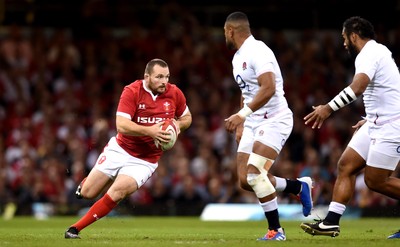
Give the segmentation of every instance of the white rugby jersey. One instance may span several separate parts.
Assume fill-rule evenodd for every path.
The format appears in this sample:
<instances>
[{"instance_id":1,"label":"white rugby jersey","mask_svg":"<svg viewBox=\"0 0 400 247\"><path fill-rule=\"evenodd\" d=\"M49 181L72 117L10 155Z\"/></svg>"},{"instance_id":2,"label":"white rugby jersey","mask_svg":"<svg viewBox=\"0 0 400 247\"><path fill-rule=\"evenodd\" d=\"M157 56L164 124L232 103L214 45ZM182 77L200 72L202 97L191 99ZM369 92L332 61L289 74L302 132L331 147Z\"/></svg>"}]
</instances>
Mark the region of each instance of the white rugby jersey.
<instances>
[{"instance_id":1,"label":"white rugby jersey","mask_svg":"<svg viewBox=\"0 0 400 247\"><path fill-rule=\"evenodd\" d=\"M266 104L250 115L250 118L256 119L272 117L282 111L289 110L287 101L284 96L283 85L283 79L279 65L273 52L264 42L257 40L251 35L245 41L235 54L232 61L234 78L242 92L242 95L244 99L244 104L251 102L259 89L259 85L257 80L258 76L266 72L272 72L275 74L276 92Z\"/></svg>"},{"instance_id":2,"label":"white rugby jersey","mask_svg":"<svg viewBox=\"0 0 400 247\"><path fill-rule=\"evenodd\" d=\"M393 58L390 50L385 46L376 42L375 40L370 40L365 45L357 56L355 62L355 74L364 73L369 77L370 82L363 94L363 98L367 120L376 124L383 124L389 121L400 118L400 75L399 70Z\"/></svg>"}]
</instances>

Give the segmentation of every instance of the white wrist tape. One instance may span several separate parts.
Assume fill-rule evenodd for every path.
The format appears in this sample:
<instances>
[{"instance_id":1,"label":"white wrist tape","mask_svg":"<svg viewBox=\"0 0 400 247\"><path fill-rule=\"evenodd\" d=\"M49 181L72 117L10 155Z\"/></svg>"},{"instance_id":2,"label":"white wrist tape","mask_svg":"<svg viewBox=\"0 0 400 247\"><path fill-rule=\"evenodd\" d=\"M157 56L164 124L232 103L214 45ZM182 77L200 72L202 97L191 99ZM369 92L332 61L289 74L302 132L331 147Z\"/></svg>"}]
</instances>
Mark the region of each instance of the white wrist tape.
<instances>
[{"instance_id":1,"label":"white wrist tape","mask_svg":"<svg viewBox=\"0 0 400 247\"><path fill-rule=\"evenodd\" d=\"M244 104L243 108L237 113L241 118L245 118L254 112L245 104Z\"/></svg>"},{"instance_id":2,"label":"white wrist tape","mask_svg":"<svg viewBox=\"0 0 400 247\"><path fill-rule=\"evenodd\" d=\"M357 97L352 89L348 86L330 101L328 104L334 111L336 111L341 108L349 104L357 99Z\"/></svg>"}]
</instances>

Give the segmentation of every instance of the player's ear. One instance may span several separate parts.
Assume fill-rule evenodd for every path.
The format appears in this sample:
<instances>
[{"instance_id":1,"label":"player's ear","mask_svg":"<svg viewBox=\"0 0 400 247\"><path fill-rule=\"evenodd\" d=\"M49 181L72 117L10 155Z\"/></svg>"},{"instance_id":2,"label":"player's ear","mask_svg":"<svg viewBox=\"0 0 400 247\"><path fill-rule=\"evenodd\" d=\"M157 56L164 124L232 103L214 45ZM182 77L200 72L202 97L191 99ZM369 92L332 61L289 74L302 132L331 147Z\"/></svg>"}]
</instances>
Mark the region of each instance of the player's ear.
<instances>
[{"instance_id":1,"label":"player's ear","mask_svg":"<svg viewBox=\"0 0 400 247\"><path fill-rule=\"evenodd\" d=\"M229 26L228 31L229 37L233 38L234 34L234 28L231 26Z\"/></svg>"},{"instance_id":2,"label":"player's ear","mask_svg":"<svg viewBox=\"0 0 400 247\"><path fill-rule=\"evenodd\" d=\"M353 42L355 42L357 38L358 35L356 33L352 32L350 35L352 43Z\"/></svg>"}]
</instances>

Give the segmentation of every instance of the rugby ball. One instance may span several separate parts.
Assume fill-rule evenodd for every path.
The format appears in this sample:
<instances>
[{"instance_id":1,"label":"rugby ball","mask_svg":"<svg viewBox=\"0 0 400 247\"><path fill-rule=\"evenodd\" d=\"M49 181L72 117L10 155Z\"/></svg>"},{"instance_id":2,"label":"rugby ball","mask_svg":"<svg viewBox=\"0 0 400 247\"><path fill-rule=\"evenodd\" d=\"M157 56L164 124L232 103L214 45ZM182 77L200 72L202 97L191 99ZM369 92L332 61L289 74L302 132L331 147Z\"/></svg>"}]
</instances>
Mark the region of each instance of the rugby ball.
<instances>
[{"instance_id":1,"label":"rugby ball","mask_svg":"<svg viewBox=\"0 0 400 247\"><path fill-rule=\"evenodd\" d=\"M163 125L161 125L161 129L166 131L170 132L171 136L171 138L169 142L161 142L157 140L155 140L155 143L156 147L160 148L164 151L168 150L172 148L176 142L177 138L177 131L176 127L174 123L171 119L168 119L164 121Z\"/></svg>"}]
</instances>

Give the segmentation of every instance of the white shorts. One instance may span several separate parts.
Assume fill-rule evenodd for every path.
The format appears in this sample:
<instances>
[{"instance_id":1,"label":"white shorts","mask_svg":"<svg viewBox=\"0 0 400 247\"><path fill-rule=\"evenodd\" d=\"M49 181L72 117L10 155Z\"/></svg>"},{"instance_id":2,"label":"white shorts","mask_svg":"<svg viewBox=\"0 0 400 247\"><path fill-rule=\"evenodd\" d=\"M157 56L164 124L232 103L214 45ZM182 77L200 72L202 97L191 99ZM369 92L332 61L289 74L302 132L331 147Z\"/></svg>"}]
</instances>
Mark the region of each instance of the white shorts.
<instances>
[{"instance_id":1,"label":"white shorts","mask_svg":"<svg viewBox=\"0 0 400 247\"><path fill-rule=\"evenodd\" d=\"M394 121L380 126L367 122L357 131L349 142L348 146L355 150L366 162L368 166L390 170L395 170L400 159L400 121Z\"/></svg>"},{"instance_id":2,"label":"white shorts","mask_svg":"<svg viewBox=\"0 0 400 247\"><path fill-rule=\"evenodd\" d=\"M138 158L134 157L129 154L118 145L115 137L112 137L109 141L107 145L99 156L94 167L96 169L102 172L108 176L113 180L115 179L117 175L122 174L129 176L135 179L139 188L150 178L156 169L158 164L151 163Z\"/></svg>"},{"instance_id":3,"label":"white shorts","mask_svg":"<svg viewBox=\"0 0 400 247\"><path fill-rule=\"evenodd\" d=\"M244 128L243 132L238 148L238 152L241 152L250 154L252 151L254 142L258 141L265 145L270 147L274 149L279 154L290 135L292 131L293 127L293 115L291 111L286 111L281 114L272 118L268 119L264 119L263 121L254 122L246 120L244 124Z\"/></svg>"}]
</instances>

